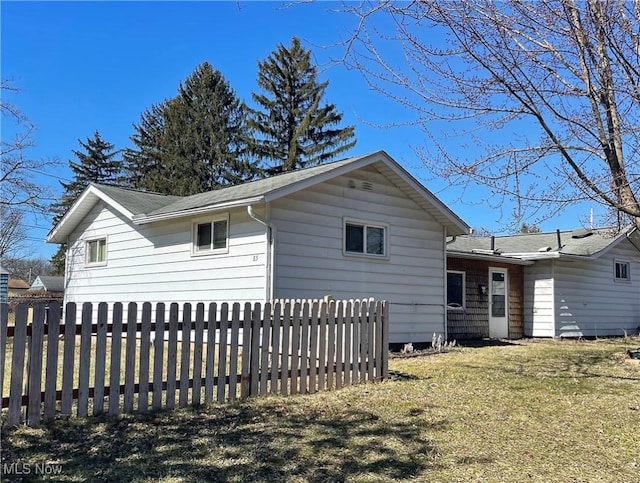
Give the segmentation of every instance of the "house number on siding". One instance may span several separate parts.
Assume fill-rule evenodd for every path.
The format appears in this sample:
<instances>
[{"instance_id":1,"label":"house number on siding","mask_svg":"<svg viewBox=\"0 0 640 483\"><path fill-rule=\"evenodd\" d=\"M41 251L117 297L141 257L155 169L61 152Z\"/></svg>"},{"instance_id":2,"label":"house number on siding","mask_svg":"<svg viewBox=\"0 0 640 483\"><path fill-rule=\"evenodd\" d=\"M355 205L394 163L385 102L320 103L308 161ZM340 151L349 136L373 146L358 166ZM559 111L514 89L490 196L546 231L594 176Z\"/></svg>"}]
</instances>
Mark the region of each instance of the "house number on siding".
<instances>
[{"instance_id":1,"label":"house number on siding","mask_svg":"<svg viewBox=\"0 0 640 483\"><path fill-rule=\"evenodd\" d=\"M255 262L257 262L259 258L259 256L257 255L253 255L252 260Z\"/></svg>"}]
</instances>

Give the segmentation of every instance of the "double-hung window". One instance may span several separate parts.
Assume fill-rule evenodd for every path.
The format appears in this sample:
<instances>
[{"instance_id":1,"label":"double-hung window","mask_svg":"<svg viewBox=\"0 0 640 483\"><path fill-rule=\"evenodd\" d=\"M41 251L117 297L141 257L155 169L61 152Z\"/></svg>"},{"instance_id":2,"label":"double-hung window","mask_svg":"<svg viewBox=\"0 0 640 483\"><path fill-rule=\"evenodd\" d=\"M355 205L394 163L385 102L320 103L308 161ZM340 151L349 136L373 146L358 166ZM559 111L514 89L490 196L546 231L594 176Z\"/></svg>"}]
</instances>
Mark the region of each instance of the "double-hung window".
<instances>
[{"instance_id":1,"label":"double-hung window","mask_svg":"<svg viewBox=\"0 0 640 483\"><path fill-rule=\"evenodd\" d=\"M195 222L193 226L193 232L192 253L195 255L200 255L220 253L226 253L228 250L228 225L229 227L228 215L212 219Z\"/></svg>"},{"instance_id":2,"label":"double-hung window","mask_svg":"<svg viewBox=\"0 0 640 483\"><path fill-rule=\"evenodd\" d=\"M85 243L85 261L87 266L101 266L106 265L107 259L107 242L106 238L98 238L94 239L88 240Z\"/></svg>"},{"instance_id":3,"label":"double-hung window","mask_svg":"<svg viewBox=\"0 0 640 483\"><path fill-rule=\"evenodd\" d=\"M345 220L344 227L344 253L351 255L360 255L383 258L387 258L387 226L382 224L368 223L356 221Z\"/></svg>"},{"instance_id":4,"label":"double-hung window","mask_svg":"<svg viewBox=\"0 0 640 483\"><path fill-rule=\"evenodd\" d=\"M622 281L626 282L630 281L630 262L622 260L614 259L614 281Z\"/></svg>"}]
</instances>

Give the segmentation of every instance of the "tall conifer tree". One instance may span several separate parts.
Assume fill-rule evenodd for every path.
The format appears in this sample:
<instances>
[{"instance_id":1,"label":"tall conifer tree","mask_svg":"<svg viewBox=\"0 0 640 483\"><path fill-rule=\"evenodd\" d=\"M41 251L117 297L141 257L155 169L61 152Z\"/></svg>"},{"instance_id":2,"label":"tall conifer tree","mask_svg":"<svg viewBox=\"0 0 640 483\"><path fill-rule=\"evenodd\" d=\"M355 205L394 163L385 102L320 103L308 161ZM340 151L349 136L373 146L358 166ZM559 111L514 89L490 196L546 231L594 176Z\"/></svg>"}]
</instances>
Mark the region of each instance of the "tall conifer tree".
<instances>
[{"instance_id":1,"label":"tall conifer tree","mask_svg":"<svg viewBox=\"0 0 640 483\"><path fill-rule=\"evenodd\" d=\"M73 174L73 179L68 183L61 182L64 191L59 201L51 207L54 214L53 225L57 224L87 186L92 183L101 184L118 184L120 174L122 170L122 161L114 159L118 152L114 148L114 144L107 143L96 130L92 138L87 138L86 142L78 141L83 150L72 150L77 161L69 160L69 166ZM66 247L63 243L50 260L58 273L64 273Z\"/></svg>"},{"instance_id":2,"label":"tall conifer tree","mask_svg":"<svg viewBox=\"0 0 640 483\"><path fill-rule=\"evenodd\" d=\"M259 108L249 110L249 126L255 137L251 145L253 153L270 167L266 170L270 174L297 169L322 163L349 149L355 145L354 126L341 128L335 127L342 121L342 114L338 112L334 104L322 104L322 99L329 82L318 83L316 67L311 63L311 52L302 47L299 40L294 37L289 48L281 44L268 57L265 61L258 63L258 76L257 83L264 93L251 95Z\"/></svg>"},{"instance_id":3,"label":"tall conifer tree","mask_svg":"<svg viewBox=\"0 0 640 483\"><path fill-rule=\"evenodd\" d=\"M205 61L180 85L177 97L154 106L143 114L131 138L136 147L126 152L130 183L136 188L168 194L185 196L243 182L255 178L257 171L255 165L249 161L247 150L247 136L245 107L220 73Z\"/></svg>"}]
</instances>

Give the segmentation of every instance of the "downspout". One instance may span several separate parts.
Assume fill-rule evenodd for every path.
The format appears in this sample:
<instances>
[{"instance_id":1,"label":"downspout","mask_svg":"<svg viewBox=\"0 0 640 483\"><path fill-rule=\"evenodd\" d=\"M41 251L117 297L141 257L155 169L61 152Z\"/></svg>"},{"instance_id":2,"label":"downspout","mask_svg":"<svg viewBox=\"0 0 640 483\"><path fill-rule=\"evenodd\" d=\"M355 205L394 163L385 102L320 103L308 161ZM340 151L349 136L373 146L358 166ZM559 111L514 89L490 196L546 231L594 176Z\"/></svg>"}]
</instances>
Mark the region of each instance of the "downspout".
<instances>
[{"instance_id":1,"label":"downspout","mask_svg":"<svg viewBox=\"0 0 640 483\"><path fill-rule=\"evenodd\" d=\"M446 226L443 226L443 240L444 262L443 296L444 330L444 341L448 343L448 324L447 301L447 238L447 231ZM467 296L464 293L463 296Z\"/></svg>"},{"instance_id":2,"label":"downspout","mask_svg":"<svg viewBox=\"0 0 640 483\"><path fill-rule=\"evenodd\" d=\"M265 266L266 270L265 277L266 282L265 299L265 303L273 300L274 268L275 248L274 250L276 229L273 223L255 213L252 205L247 205L247 214L254 220L262 224L266 227L267 240L266 247L266 261Z\"/></svg>"}]
</instances>

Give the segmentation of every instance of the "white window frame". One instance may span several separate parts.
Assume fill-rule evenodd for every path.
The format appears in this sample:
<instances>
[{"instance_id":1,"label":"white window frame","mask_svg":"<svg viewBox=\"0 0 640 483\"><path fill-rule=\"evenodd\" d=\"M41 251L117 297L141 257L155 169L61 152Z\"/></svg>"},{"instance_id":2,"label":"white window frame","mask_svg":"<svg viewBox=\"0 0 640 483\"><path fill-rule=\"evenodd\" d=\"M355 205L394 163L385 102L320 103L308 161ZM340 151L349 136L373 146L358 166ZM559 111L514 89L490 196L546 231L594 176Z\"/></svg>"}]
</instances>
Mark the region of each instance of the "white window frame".
<instances>
[{"instance_id":1,"label":"white window frame","mask_svg":"<svg viewBox=\"0 0 640 483\"><path fill-rule=\"evenodd\" d=\"M222 254L228 253L229 249L229 234L230 230L229 213L225 213L209 217L200 218L192 222L191 237L191 256L202 256ZM208 224L214 226L215 222L226 221L226 229L225 248L218 248L200 249L197 245L197 233L199 225ZM211 243L212 245L214 240L213 231L212 229Z\"/></svg>"},{"instance_id":2,"label":"white window frame","mask_svg":"<svg viewBox=\"0 0 640 483\"><path fill-rule=\"evenodd\" d=\"M388 251L389 225L384 223L363 220L350 218L343 218L343 237L342 241L343 255L349 257L360 257L377 259L388 260L389 256ZM347 251L346 243L347 241L347 225L362 226L363 228L363 252ZM367 253L367 228L377 228L383 230L383 254Z\"/></svg>"},{"instance_id":3,"label":"white window frame","mask_svg":"<svg viewBox=\"0 0 640 483\"><path fill-rule=\"evenodd\" d=\"M99 267L107 265L108 255L108 243L107 236L101 236L95 237L88 238L84 240L85 252L85 267ZM97 256L100 253L99 248L100 241L104 241L104 260L90 261L90 254L91 252L89 246L93 243L97 243L97 248L96 252Z\"/></svg>"},{"instance_id":4,"label":"white window frame","mask_svg":"<svg viewBox=\"0 0 640 483\"><path fill-rule=\"evenodd\" d=\"M631 261L624 259L613 259L613 273L614 281L617 282L626 283L631 281ZM616 271L617 273L617 265L626 266L626 277L618 277Z\"/></svg>"},{"instance_id":5,"label":"white window frame","mask_svg":"<svg viewBox=\"0 0 640 483\"><path fill-rule=\"evenodd\" d=\"M447 310L456 311L461 311L466 309L466 272L457 270L447 270L447 279L446 283L447 291L445 295L447 299L446 302L446 306ZM460 274L462 277L462 303L460 307L450 306L448 300L448 280L449 274Z\"/></svg>"}]
</instances>

